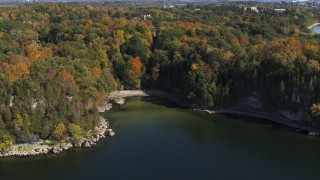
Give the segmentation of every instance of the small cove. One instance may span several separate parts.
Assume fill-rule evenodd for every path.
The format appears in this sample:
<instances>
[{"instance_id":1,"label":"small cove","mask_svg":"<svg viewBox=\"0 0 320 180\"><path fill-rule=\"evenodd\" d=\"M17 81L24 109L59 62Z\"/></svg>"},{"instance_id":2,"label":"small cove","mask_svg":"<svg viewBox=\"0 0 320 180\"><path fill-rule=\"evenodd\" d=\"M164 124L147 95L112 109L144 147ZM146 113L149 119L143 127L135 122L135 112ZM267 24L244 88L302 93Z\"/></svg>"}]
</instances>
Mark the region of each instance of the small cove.
<instances>
[{"instance_id":1,"label":"small cove","mask_svg":"<svg viewBox=\"0 0 320 180\"><path fill-rule=\"evenodd\" d=\"M0 159L0 179L41 179L45 177L49 179L306 179L318 179L320 175L318 168L320 160L320 139L284 130L272 124L261 121L257 123L244 117L238 118L219 115L213 115L182 109L162 99L146 97L144 98L129 98L123 106L117 107L104 114L117 134L115 137L103 140L97 147L89 149L80 149L56 155L41 156L32 158L10 158Z\"/></svg>"}]
</instances>

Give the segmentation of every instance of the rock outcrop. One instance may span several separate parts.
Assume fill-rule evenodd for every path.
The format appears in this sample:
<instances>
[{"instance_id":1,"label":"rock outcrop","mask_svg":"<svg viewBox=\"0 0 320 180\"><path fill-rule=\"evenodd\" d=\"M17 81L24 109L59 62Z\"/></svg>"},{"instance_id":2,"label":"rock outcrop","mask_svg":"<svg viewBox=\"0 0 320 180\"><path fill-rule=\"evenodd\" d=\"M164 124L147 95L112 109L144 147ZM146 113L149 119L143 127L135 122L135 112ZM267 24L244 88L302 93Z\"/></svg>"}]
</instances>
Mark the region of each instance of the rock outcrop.
<instances>
[{"instance_id":1,"label":"rock outcrop","mask_svg":"<svg viewBox=\"0 0 320 180\"><path fill-rule=\"evenodd\" d=\"M102 106L98 106L98 108L97 106L98 112L102 113L111 109L112 107L112 103L110 103L107 101L105 101Z\"/></svg>"},{"instance_id":2,"label":"rock outcrop","mask_svg":"<svg viewBox=\"0 0 320 180\"><path fill-rule=\"evenodd\" d=\"M123 105L125 103L125 99L121 97L116 97L118 98L113 98L109 99L109 102L119 105Z\"/></svg>"}]
</instances>

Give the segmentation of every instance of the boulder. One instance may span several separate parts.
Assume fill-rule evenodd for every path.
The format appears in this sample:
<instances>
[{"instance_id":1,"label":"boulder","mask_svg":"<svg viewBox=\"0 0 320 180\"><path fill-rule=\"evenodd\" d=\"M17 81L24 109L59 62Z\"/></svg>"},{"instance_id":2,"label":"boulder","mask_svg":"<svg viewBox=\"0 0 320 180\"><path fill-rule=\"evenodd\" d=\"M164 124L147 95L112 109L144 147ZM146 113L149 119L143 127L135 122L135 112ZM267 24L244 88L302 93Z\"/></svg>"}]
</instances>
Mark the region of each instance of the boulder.
<instances>
[{"instance_id":1,"label":"boulder","mask_svg":"<svg viewBox=\"0 0 320 180\"><path fill-rule=\"evenodd\" d=\"M116 98L111 98L109 101L115 104L122 105L125 103L125 99L120 97Z\"/></svg>"},{"instance_id":2,"label":"boulder","mask_svg":"<svg viewBox=\"0 0 320 180\"><path fill-rule=\"evenodd\" d=\"M9 149L6 149L2 151L2 154L5 156L9 155L11 152Z\"/></svg>"},{"instance_id":3,"label":"boulder","mask_svg":"<svg viewBox=\"0 0 320 180\"><path fill-rule=\"evenodd\" d=\"M85 141L83 144L83 147L87 147L85 148L91 147L91 143L90 145L89 141Z\"/></svg>"},{"instance_id":4,"label":"boulder","mask_svg":"<svg viewBox=\"0 0 320 180\"><path fill-rule=\"evenodd\" d=\"M53 153L58 153L62 151L62 148L60 147L54 147L52 150Z\"/></svg>"},{"instance_id":5,"label":"boulder","mask_svg":"<svg viewBox=\"0 0 320 180\"><path fill-rule=\"evenodd\" d=\"M64 150L68 150L70 148L65 144L60 147Z\"/></svg>"},{"instance_id":6,"label":"boulder","mask_svg":"<svg viewBox=\"0 0 320 180\"><path fill-rule=\"evenodd\" d=\"M61 147L63 150L67 150L73 147L72 143L66 143L61 146Z\"/></svg>"},{"instance_id":7,"label":"boulder","mask_svg":"<svg viewBox=\"0 0 320 180\"><path fill-rule=\"evenodd\" d=\"M116 133L112 131L107 134L110 136L114 136L115 134Z\"/></svg>"},{"instance_id":8,"label":"boulder","mask_svg":"<svg viewBox=\"0 0 320 180\"><path fill-rule=\"evenodd\" d=\"M73 148L73 144L72 143L68 143L65 145L69 148Z\"/></svg>"},{"instance_id":9,"label":"boulder","mask_svg":"<svg viewBox=\"0 0 320 180\"><path fill-rule=\"evenodd\" d=\"M44 148L44 150L43 148L41 152L44 154L47 154L50 150L47 148Z\"/></svg>"},{"instance_id":10,"label":"boulder","mask_svg":"<svg viewBox=\"0 0 320 180\"><path fill-rule=\"evenodd\" d=\"M78 148L82 147L82 142L78 141L79 142L74 142L74 147Z\"/></svg>"},{"instance_id":11,"label":"boulder","mask_svg":"<svg viewBox=\"0 0 320 180\"><path fill-rule=\"evenodd\" d=\"M29 152L29 155L32 155L33 156L37 154L37 152L34 151L34 150L31 151ZM28 153L27 154L28 154Z\"/></svg>"}]
</instances>

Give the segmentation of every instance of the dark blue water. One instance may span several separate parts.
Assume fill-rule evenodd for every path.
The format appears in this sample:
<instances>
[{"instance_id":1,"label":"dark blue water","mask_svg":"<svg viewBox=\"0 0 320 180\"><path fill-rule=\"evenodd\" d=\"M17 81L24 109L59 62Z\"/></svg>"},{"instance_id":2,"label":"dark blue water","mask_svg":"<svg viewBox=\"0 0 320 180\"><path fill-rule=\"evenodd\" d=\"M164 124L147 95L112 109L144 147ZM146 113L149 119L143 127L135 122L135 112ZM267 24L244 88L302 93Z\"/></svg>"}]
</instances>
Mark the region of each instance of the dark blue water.
<instances>
[{"instance_id":1,"label":"dark blue water","mask_svg":"<svg viewBox=\"0 0 320 180\"><path fill-rule=\"evenodd\" d=\"M123 107L114 109L105 115L110 121L112 126L116 133L115 137L106 139L95 148L78 150L60 154L24 159L18 158L0 159L0 179L126 179L239 179L243 180L256 179L277 179L281 180L292 179L299 179L316 180L320 179L320 139L288 131L271 124L267 124L257 120L238 119L217 115L209 115L173 107L169 104L156 99L138 99L129 100Z\"/></svg>"}]
</instances>

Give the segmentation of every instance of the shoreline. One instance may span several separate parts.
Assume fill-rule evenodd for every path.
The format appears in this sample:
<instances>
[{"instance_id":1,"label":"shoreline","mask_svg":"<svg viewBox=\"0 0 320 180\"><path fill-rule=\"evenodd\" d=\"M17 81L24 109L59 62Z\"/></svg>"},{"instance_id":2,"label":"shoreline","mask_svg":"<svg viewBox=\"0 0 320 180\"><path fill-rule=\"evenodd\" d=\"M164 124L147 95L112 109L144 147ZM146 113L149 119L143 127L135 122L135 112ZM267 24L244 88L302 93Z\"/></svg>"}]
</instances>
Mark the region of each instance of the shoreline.
<instances>
[{"instance_id":1,"label":"shoreline","mask_svg":"<svg viewBox=\"0 0 320 180\"><path fill-rule=\"evenodd\" d=\"M312 135L313 133L316 135L318 135L318 131L314 128L309 127L298 124L290 121L269 113L259 112L249 112L233 110L220 110L216 112L220 114L230 115L234 115L243 116L247 117L260 119L269 121L291 128L304 132L307 134Z\"/></svg>"},{"instance_id":2,"label":"shoreline","mask_svg":"<svg viewBox=\"0 0 320 180\"><path fill-rule=\"evenodd\" d=\"M316 26L320 25L320 23L316 22L318 23L315 23L307 27L308 29L312 29L315 25Z\"/></svg>"},{"instance_id":3,"label":"shoreline","mask_svg":"<svg viewBox=\"0 0 320 180\"><path fill-rule=\"evenodd\" d=\"M297 123L293 120L280 115L257 110L255 111L245 110L247 109L238 110L230 108L228 109L220 109L214 110L194 108L190 105L183 103L173 95L163 91L159 90L154 90L132 90L114 91L109 94L109 101L120 105L124 103L126 97L142 97L151 96L164 98L181 106L189 108L191 110L211 114L237 115L266 120L275 123L291 128L301 131L308 135L313 136L320 136L319 130L314 128L302 125Z\"/></svg>"},{"instance_id":4,"label":"shoreline","mask_svg":"<svg viewBox=\"0 0 320 180\"><path fill-rule=\"evenodd\" d=\"M98 125L92 130L95 132L90 135L83 138L82 140L73 142L71 141L60 143L54 145L50 145L51 141L49 144L45 142L49 140L40 140L33 142L29 143L15 144L12 146L1 151L0 154L0 158L9 157L26 157L43 155L52 154L56 154L75 148L88 148L96 146L99 141L105 138L105 133L109 136L114 136L115 134L112 129L108 129L109 125L109 124L106 119L100 116L100 121Z\"/></svg>"},{"instance_id":5,"label":"shoreline","mask_svg":"<svg viewBox=\"0 0 320 180\"><path fill-rule=\"evenodd\" d=\"M317 129L301 125L296 123L292 120L278 115L261 111L238 110L229 108L230 109L224 109L212 110L206 109L192 108L192 105L183 103L177 98L171 94L160 90L153 89L149 90L132 90L114 91L110 93L102 106L97 107L98 111L102 113L111 109L113 104L122 105L125 103L125 98L130 97L158 97L163 98L169 101L191 110L211 114L236 115L266 120L275 123L291 128L301 131L308 135L313 136L319 136L320 134ZM11 157L13 156L18 157L39 156L37 155L55 154L75 148L85 148L94 147L101 139L105 138L106 132L108 136L114 136L115 134L112 129L108 129L109 125L106 119L100 116L100 124L93 129L97 133L94 133L90 136L85 138L79 142L71 142L61 143L58 145L52 146L45 144L45 140L40 140L35 142L29 143L19 144L15 144L11 147L4 150L0 152L0 159L4 157Z\"/></svg>"},{"instance_id":6,"label":"shoreline","mask_svg":"<svg viewBox=\"0 0 320 180\"><path fill-rule=\"evenodd\" d=\"M120 104L114 101L120 98L122 100L127 97L146 97L150 96L163 98L175 103L176 103L181 106L187 106L187 105L183 103L177 98L171 94L164 91L159 90L155 89L151 89L147 90L131 90L115 91L111 92L108 97L110 102L110 100L117 104Z\"/></svg>"}]
</instances>

